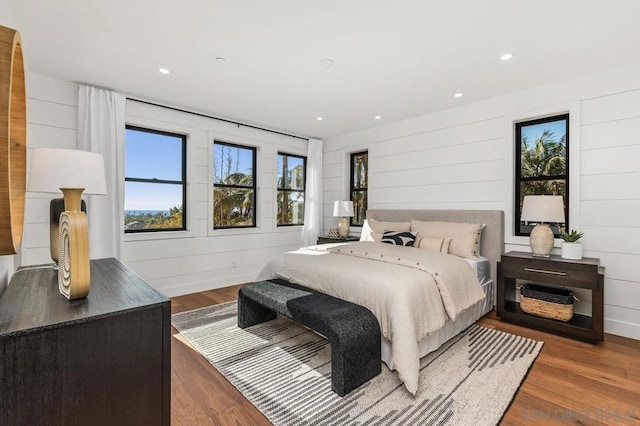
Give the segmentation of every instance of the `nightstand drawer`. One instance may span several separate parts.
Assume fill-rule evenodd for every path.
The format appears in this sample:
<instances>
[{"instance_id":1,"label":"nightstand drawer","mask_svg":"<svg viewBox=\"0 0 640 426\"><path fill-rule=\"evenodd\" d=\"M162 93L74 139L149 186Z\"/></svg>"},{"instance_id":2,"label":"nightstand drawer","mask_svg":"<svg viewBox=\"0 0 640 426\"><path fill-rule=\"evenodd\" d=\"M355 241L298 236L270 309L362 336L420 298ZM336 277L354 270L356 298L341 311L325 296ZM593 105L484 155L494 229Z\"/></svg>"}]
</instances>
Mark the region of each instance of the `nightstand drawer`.
<instances>
[{"instance_id":1,"label":"nightstand drawer","mask_svg":"<svg viewBox=\"0 0 640 426\"><path fill-rule=\"evenodd\" d=\"M551 262L545 259L519 258L503 257L501 262L502 264L502 272L505 277L516 277L519 279L582 288L593 289L597 290L599 285L598 274L598 266L594 265L559 261Z\"/></svg>"}]
</instances>

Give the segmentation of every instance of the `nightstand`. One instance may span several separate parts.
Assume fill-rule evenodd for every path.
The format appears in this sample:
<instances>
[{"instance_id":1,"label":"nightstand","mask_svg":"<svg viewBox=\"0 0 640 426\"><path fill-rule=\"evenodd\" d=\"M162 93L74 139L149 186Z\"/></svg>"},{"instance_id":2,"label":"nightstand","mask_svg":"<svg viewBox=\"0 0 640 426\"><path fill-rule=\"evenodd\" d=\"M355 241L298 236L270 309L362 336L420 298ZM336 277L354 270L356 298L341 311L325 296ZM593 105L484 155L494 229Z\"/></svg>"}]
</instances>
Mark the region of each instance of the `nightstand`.
<instances>
[{"instance_id":1,"label":"nightstand","mask_svg":"<svg viewBox=\"0 0 640 426\"><path fill-rule=\"evenodd\" d=\"M534 257L531 253L517 252L510 252L502 255L501 260L497 265L498 275L497 291L498 295L497 304L497 315L503 320L516 324L530 327L572 338L589 342L596 343L603 340L604 271L604 267L600 266L598 258L584 258L580 260L572 260L564 259L557 255L553 255L548 258ZM525 313L521 310L520 305L516 300L516 281L540 283L566 287L589 289L592 293L592 316L586 316L575 313L571 321L565 322L539 317Z\"/></svg>"},{"instance_id":2,"label":"nightstand","mask_svg":"<svg viewBox=\"0 0 640 426\"><path fill-rule=\"evenodd\" d=\"M359 241L360 238L355 236L339 237L319 236L317 242L318 245L322 244L335 243L348 242L352 242Z\"/></svg>"}]
</instances>

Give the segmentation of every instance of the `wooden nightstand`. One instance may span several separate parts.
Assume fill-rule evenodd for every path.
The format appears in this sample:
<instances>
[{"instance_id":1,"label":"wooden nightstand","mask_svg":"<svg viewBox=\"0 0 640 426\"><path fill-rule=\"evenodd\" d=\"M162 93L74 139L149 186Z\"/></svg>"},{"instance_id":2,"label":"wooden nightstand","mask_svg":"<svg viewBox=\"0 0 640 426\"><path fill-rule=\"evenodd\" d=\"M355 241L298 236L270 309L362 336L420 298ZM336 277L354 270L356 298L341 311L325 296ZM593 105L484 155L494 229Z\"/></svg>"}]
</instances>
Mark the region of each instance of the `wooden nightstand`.
<instances>
[{"instance_id":1,"label":"wooden nightstand","mask_svg":"<svg viewBox=\"0 0 640 426\"><path fill-rule=\"evenodd\" d=\"M497 313L500 318L511 323L522 325L589 342L596 343L603 340L604 267L600 266L598 258L584 258L580 260L568 260L554 254L548 258L534 257L531 253L517 252L510 252L502 255L501 260L497 266L498 274L497 291L498 295L497 304ZM521 310L520 305L516 300L516 280L569 287L589 289L592 293L592 317L576 314L570 321L565 322L539 317L525 313Z\"/></svg>"},{"instance_id":2,"label":"wooden nightstand","mask_svg":"<svg viewBox=\"0 0 640 426\"><path fill-rule=\"evenodd\" d=\"M343 238L339 237L319 236L317 242L318 245L323 244L333 243L348 242L352 242L359 241L359 237L353 236L348 236Z\"/></svg>"}]
</instances>

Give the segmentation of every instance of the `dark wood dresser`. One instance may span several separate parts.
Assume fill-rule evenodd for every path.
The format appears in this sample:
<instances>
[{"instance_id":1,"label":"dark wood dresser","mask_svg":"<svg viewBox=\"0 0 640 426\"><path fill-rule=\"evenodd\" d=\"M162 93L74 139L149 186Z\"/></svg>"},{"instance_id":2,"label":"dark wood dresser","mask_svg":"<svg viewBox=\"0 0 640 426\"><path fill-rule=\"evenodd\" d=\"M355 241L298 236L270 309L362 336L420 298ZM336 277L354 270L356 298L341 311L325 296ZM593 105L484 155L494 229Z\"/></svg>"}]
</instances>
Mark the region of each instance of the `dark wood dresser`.
<instances>
[{"instance_id":1,"label":"dark wood dresser","mask_svg":"<svg viewBox=\"0 0 640 426\"><path fill-rule=\"evenodd\" d=\"M170 301L116 259L91 260L91 289L87 298L69 301L59 293L56 273L50 265L20 268L15 274L0 300L0 425L170 425Z\"/></svg>"}]
</instances>

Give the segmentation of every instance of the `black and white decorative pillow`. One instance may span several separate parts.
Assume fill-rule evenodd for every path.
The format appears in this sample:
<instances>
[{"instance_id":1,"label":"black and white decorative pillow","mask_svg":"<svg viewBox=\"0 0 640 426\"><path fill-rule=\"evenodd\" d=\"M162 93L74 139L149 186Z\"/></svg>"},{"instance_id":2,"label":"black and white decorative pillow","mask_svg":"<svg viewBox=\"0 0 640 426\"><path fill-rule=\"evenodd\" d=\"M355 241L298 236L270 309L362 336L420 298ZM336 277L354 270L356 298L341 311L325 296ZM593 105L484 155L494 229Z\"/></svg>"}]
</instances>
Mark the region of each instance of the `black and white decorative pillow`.
<instances>
[{"instance_id":1,"label":"black and white decorative pillow","mask_svg":"<svg viewBox=\"0 0 640 426\"><path fill-rule=\"evenodd\" d=\"M399 232L395 231L385 231L380 242L390 244L401 246L413 247L416 239L417 234L415 233L404 231Z\"/></svg>"}]
</instances>

